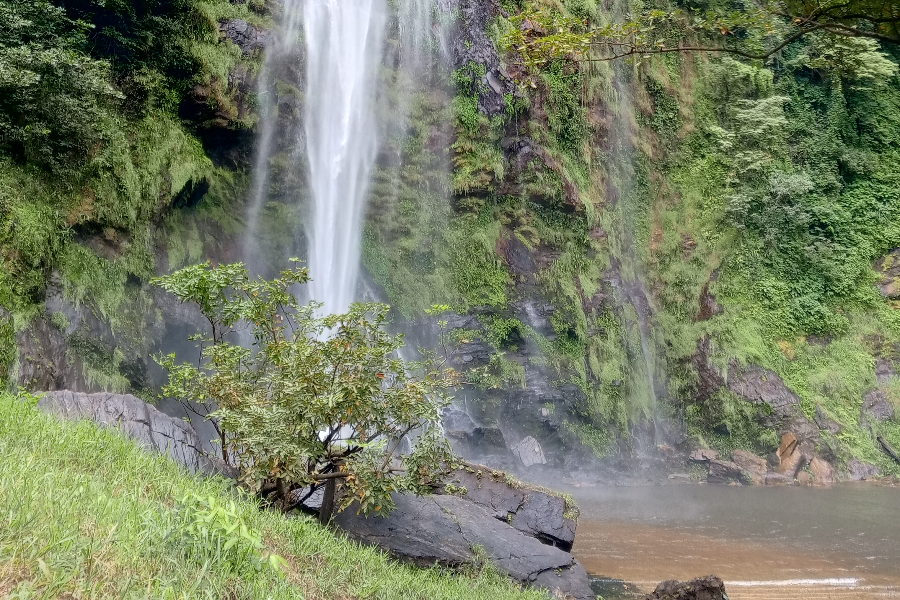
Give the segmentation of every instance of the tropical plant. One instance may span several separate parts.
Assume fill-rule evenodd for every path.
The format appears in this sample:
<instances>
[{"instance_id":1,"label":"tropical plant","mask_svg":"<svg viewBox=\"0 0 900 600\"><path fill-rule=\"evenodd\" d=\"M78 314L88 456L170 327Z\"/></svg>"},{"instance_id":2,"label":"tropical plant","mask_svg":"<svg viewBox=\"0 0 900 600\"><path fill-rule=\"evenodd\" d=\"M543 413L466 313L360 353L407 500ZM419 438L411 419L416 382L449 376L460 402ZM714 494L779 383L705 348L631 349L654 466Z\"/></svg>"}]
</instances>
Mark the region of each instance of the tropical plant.
<instances>
[{"instance_id":1,"label":"tropical plant","mask_svg":"<svg viewBox=\"0 0 900 600\"><path fill-rule=\"evenodd\" d=\"M212 420L219 432L223 459L238 464L243 482L254 489L272 488L285 511L293 508L324 487L320 517L325 521L332 515L337 480L344 482L340 510L356 501L361 512L385 514L395 507L390 494L399 491L426 492L450 457L449 448L438 433L439 409L448 402L445 390L457 382L456 374L432 353L425 352L421 361L409 362L397 357L404 340L385 331L389 307L383 304L353 304L346 314L320 316L321 303L301 304L293 290L309 280L308 270L296 265L273 280L251 279L243 263L212 267L207 263L186 268L154 281L184 302L195 302L208 321L211 333L191 337L201 345L200 365L177 363L174 354L156 358L171 374L163 393L183 400L198 413ZM399 457L397 452L406 437L415 432L419 434L409 454ZM206 403L200 411L192 402Z\"/></svg>"}]
</instances>

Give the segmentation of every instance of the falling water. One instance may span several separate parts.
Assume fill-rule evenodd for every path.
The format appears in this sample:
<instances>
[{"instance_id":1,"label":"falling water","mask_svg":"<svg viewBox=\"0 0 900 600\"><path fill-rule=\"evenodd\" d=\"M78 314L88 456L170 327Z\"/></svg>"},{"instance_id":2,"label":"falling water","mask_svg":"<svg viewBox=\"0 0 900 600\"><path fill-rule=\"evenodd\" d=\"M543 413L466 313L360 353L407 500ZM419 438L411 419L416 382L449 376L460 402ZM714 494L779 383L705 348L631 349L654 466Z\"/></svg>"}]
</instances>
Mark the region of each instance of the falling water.
<instances>
[{"instance_id":1,"label":"falling water","mask_svg":"<svg viewBox=\"0 0 900 600\"><path fill-rule=\"evenodd\" d=\"M309 171L309 181L313 202L311 225L308 229L309 241L309 266L313 279L310 290L312 298L323 303L327 312L344 312L354 300L359 266L363 209L378 148L375 107L376 95L376 77L380 62L385 18L383 0L304 0L303 5L303 26L307 56L306 83L307 87L304 120Z\"/></svg>"}]
</instances>

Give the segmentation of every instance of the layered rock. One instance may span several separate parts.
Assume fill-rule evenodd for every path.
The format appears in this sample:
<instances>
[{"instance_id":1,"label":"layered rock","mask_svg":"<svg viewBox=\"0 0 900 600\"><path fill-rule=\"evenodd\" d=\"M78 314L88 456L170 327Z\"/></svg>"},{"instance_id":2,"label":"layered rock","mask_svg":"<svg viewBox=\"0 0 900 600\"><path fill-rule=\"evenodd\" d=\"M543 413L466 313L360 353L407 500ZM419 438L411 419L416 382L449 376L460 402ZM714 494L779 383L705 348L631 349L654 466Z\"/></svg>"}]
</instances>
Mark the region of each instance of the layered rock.
<instances>
[{"instance_id":1,"label":"layered rock","mask_svg":"<svg viewBox=\"0 0 900 600\"><path fill-rule=\"evenodd\" d=\"M88 419L104 426L115 428L142 445L145 449L165 455L194 472L234 477L236 473L222 461L204 452L202 441L189 423L162 413L154 407L129 394L98 393L90 394L62 390L46 392L39 400L38 408L62 418L75 420Z\"/></svg>"},{"instance_id":2,"label":"layered rock","mask_svg":"<svg viewBox=\"0 0 900 600\"><path fill-rule=\"evenodd\" d=\"M545 588L557 597L590 600L595 598L586 573L578 561L570 554L558 548L545 544L496 518L496 511L478 503L453 495L437 495L422 497L395 495L396 508L385 518L359 516L353 506L335 516L334 522L353 539L385 548L398 557L422 566L443 565L452 567L488 560L498 569L523 584Z\"/></svg>"}]
</instances>

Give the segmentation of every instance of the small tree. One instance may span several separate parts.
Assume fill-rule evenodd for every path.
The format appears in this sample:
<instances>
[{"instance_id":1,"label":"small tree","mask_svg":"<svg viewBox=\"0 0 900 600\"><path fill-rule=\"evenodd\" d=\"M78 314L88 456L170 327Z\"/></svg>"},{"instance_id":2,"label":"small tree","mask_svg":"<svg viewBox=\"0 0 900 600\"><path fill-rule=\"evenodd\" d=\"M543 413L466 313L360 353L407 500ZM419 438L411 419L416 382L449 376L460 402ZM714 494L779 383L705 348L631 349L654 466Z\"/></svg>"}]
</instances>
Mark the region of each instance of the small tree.
<instances>
[{"instance_id":1,"label":"small tree","mask_svg":"<svg viewBox=\"0 0 900 600\"><path fill-rule=\"evenodd\" d=\"M273 280L251 279L242 263L212 267L207 263L186 268L153 281L185 302L195 302L210 324L210 335L191 336L201 347L200 365L178 364L174 354L156 358L171 374L163 393L180 399L215 405L208 417L217 425L225 459L238 465L243 483L259 491L266 482L272 482L285 511L295 507L320 488L325 488L320 518L326 522L333 510L336 480L343 480L346 493L339 508L343 510L356 499L362 512L386 514L394 507L390 494L395 491L427 492L451 454L438 430L439 410L450 401L444 390L456 384L456 374L429 352L422 361L406 362L398 357L403 335L392 336L384 330L389 308L383 304L354 304L346 314L318 316L321 303L300 304L292 290L310 280L307 269L297 266ZM401 457L396 452L403 440L415 431L419 434L411 453ZM289 503L289 491L305 489L304 497ZM250 347L239 344L241 332L251 340Z\"/></svg>"}]
</instances>

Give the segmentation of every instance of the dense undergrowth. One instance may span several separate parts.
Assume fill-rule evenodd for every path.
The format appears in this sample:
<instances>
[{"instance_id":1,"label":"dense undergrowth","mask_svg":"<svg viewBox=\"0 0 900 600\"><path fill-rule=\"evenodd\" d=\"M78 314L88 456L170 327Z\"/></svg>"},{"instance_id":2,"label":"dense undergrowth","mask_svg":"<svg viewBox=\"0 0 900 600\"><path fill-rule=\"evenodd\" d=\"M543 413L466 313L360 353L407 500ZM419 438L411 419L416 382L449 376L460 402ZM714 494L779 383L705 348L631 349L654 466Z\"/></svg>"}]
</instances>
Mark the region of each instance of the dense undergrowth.
<instances>
[{"instance_id":1,"label":"dense undergrowth","mask_svg":"<svg viewBox=\"0 0 900 600\"><path fill-rule=\"evenodd\" d=\"M488 566L474 566L466 573L449 573L436 568L418 569L396 563L380 551L343 540L308 517L286 518L280 513L261 509L257 500L239 493L224 480L193 477L168 459L146 453L118 432L86 422L65 422L37 411L32 398L0 393L0 563L0 596L7 598L196 598L415 599L544 598L543 591L522 591Z\"/></svg>"}]
</instances>

